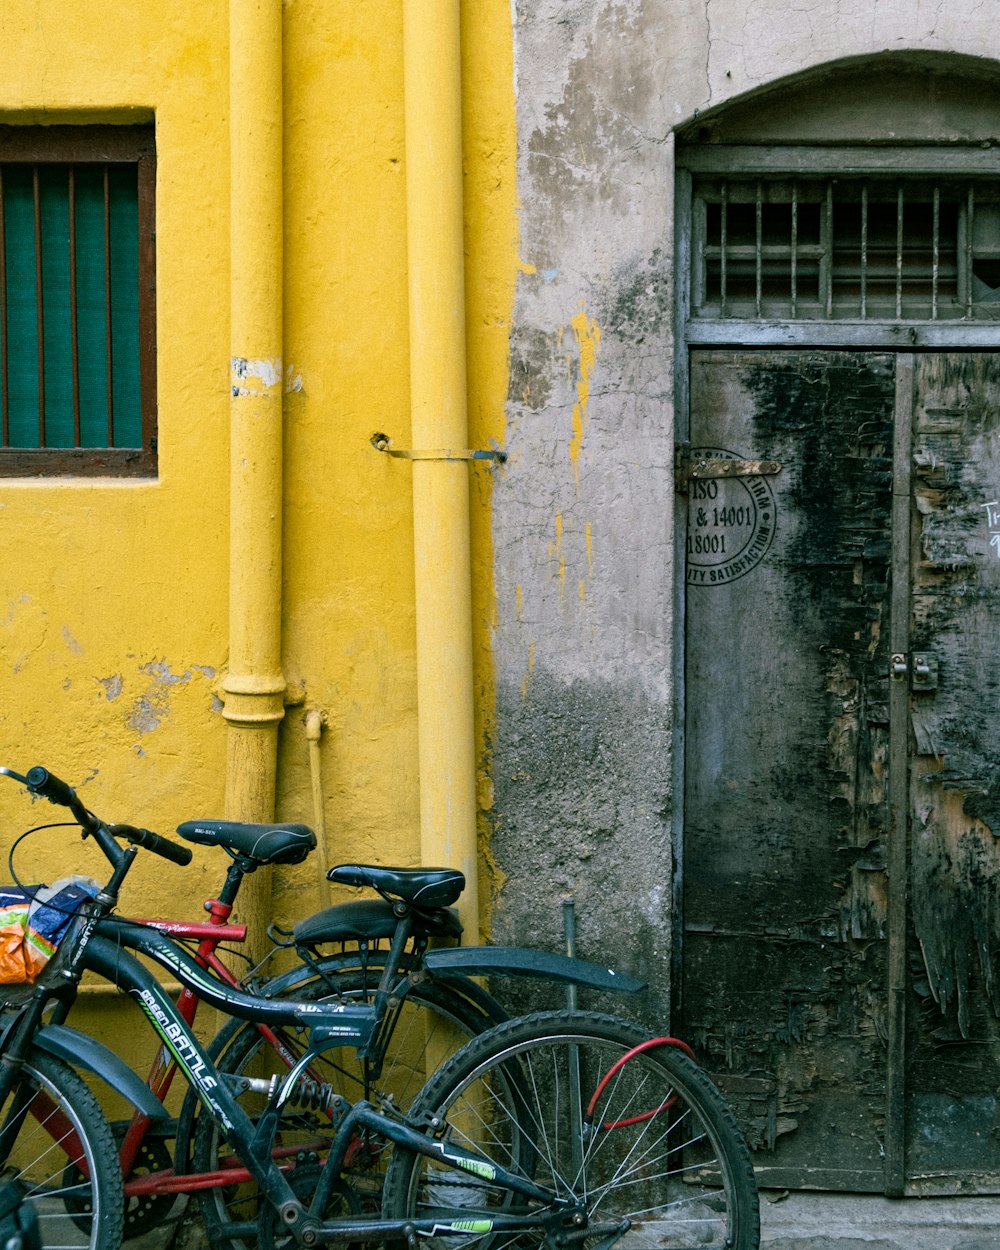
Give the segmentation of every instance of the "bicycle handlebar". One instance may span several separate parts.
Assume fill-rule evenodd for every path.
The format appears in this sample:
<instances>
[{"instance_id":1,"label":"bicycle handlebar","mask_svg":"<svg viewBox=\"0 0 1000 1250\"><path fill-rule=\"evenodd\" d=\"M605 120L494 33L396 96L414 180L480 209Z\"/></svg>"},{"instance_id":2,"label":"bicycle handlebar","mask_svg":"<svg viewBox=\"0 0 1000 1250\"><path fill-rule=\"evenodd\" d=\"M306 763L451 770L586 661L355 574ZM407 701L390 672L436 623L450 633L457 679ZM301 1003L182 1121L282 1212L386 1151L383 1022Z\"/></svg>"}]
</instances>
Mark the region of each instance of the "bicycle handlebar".
<instances>
[{"instance_id":1,"label":"bicycle handlebar","mask_svg":"<svg viewBox=\"0 0 1000 1250\"><path fill-rule=\"evenodd\" d=\"M122 838L130 842L141 846L164 858L182 866L189 864L193 856L190 848L179 845L149 830L125 824L107 825L108 831L116 838Z\"/></svg>"},{"instance_id":2,"label":"bicycle handlebar","mask_svg":"<svg viewBox=\"0 0 1000 1250\"><path fill-rule=\"evenodd\" d=\"M26 786L32 793L46 798L55 804L69 808L83 828L89 829L95 819L82 804L73 788L42 766L35 766L29 770L24 780Z\"/></svg>"},{"instance_id":3,"label":"bicycle handlebar","mask_svg":"<svg viewBox=\"0 0 1000 1250\"><path fill-rule=\"evenodd\" d=\"M69 809L86 834L99 835L99 830L106 830L112 837L127 840L183 867L191 862L192 853L189 848L181 846L151 831L125 824L107 825L86 808L73 788L42 766L34 766L24 777L8 768L0 768L0 774L7 775L20 782L32 793L46 798L53 803ZM103 839L98 835L98 842L103 845Z\"/></svg>"}]
</instances>

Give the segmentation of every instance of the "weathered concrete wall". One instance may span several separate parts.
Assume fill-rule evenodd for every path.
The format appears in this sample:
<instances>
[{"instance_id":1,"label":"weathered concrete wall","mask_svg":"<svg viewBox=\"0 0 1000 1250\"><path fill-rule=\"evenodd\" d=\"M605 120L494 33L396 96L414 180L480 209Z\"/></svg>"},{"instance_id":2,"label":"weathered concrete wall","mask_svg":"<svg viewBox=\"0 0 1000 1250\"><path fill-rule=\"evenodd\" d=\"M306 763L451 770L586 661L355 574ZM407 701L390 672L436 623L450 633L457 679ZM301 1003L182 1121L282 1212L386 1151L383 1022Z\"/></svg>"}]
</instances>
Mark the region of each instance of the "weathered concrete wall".
<instances>
[{"instance_id":1,"label":"weathered concrete wall","mask_svg":"<svg viewBox=\"0 0 1000 1250\"><path fill-rule=\"evenodd\" d=\"M561 896L574 893L580 908L580 952L647 976L657 991L646 1011L664 1010L669 996L672 787L673 551L673 130L736 96L845 58L920 49L995 58L1000 50L990 9L967 0L946 7L915 0L874 4L845 0L806 6L775 0L738 3L693 0L514 0L521 269L512 324L506 467L494 482L497 714L492 743L494 788L492 851L497 866L493 938L558 944ZM846 134L852 121L841 118L834 129Z\"/></svg>"},{"instance_id":2,"label":"weathered concrete wall","mask_svg":"<svg viewBox=\"0 0 1000 1250\"><path fill-rule=\"evenodd\" d=\"M493 919L493 938L557 945L561 935L560 898L572 892L578 902L579 952L667 984L670 853L671 478L672 474L670 223L671 148L661 53L668 31L662 12L637 5L566 4L558 0L515 8L522 266L511 345L507 467L496 481L493 500L498 598L494 857L507 882L499 888Z\"/></svg>"}]
</instances>

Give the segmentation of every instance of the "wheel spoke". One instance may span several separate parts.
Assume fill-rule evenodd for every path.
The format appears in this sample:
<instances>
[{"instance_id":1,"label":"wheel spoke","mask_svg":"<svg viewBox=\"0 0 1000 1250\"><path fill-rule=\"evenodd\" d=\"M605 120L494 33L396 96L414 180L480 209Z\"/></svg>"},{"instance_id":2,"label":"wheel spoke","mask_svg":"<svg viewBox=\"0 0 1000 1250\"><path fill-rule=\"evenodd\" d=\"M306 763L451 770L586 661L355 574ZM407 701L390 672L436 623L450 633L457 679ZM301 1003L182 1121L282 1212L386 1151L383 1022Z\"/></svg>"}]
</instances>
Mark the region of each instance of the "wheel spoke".
<instances>
[{"instance_id":1,"label":"wheel spoke","mask_svg":"<svg viewBox=\"0 0 1000 1250\"><path fill-rule=\"evenodd\" d=\"M517 1197L500 1184L463 1179L421 1156L402 1149L394 1152L386 1182L386 1216L403 1219L428 1211L445 1226L466 1214L470 1225L529 1211L538 1224L526 1231L483 1230L478 1241L492 1250L515 1244L518 1250L534 1250L568 1233L587 1250L706 1246L711 1250L755 1250L758 1236L757 1198L750 1161L732 1115L717 1091L692 1062L675 1048L639 1046L650 1039L638 1029L609 1017L571 1012L547 1013L504 1024L472 1042L430 1081L414 1108L414 1118L447 1123L447 1135L555 1194L551 1206ZM429 1239L431 1250L459 1250L457 1239L444 1233ZM581 1133L579 1107L595 1103Z\"/></svg>"}]
</instances>

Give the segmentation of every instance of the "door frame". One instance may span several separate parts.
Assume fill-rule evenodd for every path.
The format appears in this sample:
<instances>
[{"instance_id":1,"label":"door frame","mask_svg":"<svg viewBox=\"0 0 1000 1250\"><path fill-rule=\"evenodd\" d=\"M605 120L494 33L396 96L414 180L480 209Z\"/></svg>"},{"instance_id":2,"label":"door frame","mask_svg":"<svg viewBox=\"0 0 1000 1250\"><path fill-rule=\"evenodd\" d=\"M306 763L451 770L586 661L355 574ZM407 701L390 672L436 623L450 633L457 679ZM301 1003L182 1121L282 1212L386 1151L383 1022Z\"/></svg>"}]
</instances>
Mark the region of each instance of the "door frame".
<instances>
[{"instance_id":1,"label":"door frame","mask_svg":"<svg viewBox=\"0 0 1000 1250\"><path fill-rule=\"evenodd\" d=\"M696 175L711 174L794 177L804 171L844 175L954 177L986 175L1000 184L1000 150L977 147L762 147L680 146L676 154L674 258L675 292L674 349L675 451L679 461L690 438L690 360L699 348L889 351L897 354L894 449L894 464L911 462L914 354L933 350L1000 352L1000 323L987 321L855 320L708 319L692 317L692 276L695 268L693 190ZM889 931L887 1000L889 1037L885 1179L888 1196L902 1196L905 1189L904 1122L907 970L906 949L909 819L907 733L898 731L890 736L897 756L890 759L890 833L888 849ZM684 812L686 761L686 580L687 494L678 472L674 494L674 584L673 743L671 1016L681 1018L684 957ZM893 568L892 651L905 651L910 615L909 544L894 544ZM909 683L890 683L890 714L900 725L909 722ZM893 489L892 526L908 533L910 521L909 474L905 491ZM907 569L895 567L904 558Z\"/></svg>"}]
</instances>

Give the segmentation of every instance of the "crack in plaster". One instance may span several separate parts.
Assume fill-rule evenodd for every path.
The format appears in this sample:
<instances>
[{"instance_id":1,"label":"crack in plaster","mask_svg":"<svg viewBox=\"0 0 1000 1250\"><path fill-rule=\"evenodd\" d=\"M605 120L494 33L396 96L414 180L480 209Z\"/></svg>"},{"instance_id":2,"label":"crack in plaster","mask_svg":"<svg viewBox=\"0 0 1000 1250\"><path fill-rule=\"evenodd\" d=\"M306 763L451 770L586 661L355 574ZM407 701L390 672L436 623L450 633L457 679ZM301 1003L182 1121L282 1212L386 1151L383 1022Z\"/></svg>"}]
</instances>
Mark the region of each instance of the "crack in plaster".
<instances>
[{"instance_id":1,"label":"crack in plaster","mask_svg":"<svg viewBox=\"0 0 1000 1250\"><path fill-rule=\"evenodd\" d=\"M713 99L711 76L711 64L714 40L712 18L712 0L706 0L705 9L706 42L705 61L704 71L705 75L706 104L710 106Z\"/></svg>"}]
</instances>

